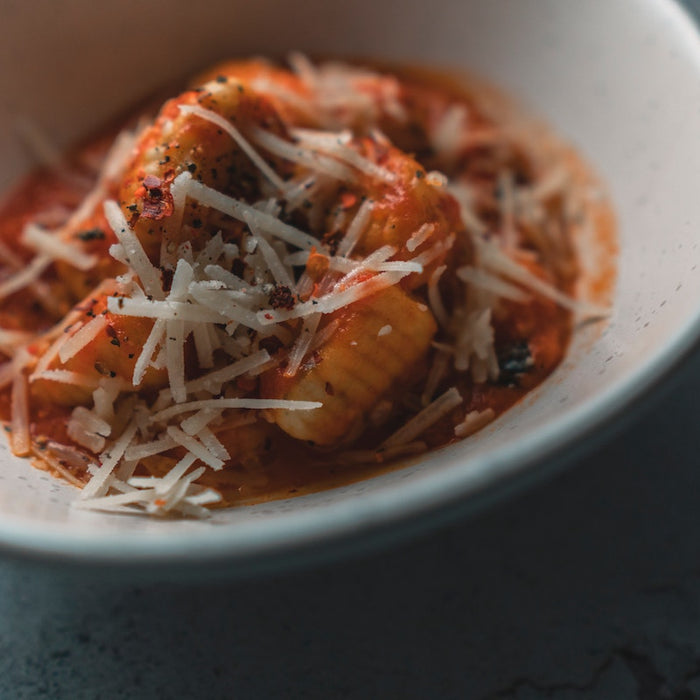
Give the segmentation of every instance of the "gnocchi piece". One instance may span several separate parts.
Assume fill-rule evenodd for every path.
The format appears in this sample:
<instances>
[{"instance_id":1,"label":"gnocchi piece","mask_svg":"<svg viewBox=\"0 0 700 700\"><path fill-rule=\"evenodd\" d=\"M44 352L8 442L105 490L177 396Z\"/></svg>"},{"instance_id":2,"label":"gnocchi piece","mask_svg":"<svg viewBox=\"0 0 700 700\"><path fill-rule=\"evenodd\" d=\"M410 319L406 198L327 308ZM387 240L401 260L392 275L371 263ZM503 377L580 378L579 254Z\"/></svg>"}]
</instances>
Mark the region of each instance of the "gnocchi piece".
<instances>
[{"instance_id":1,"label":"gnocchi piece","mask_svg":"<svg viewBox=\"0 0 700 700\"><path fill-rule=\"evenodd\" d=\"M95 256L95 264L86 270L78 269L67 261L57 260L55 264L58 276L65 288L69 291L72 303L76 303L85 298L99 285L102 280L113 278L125 272L125 266L109 255L109 249L112 244L117 243L117 239L107 222L100 205L94 213L64 233L64 239L72 245L76 246L83 254Z\"/></svg>"},{"instance_id":2,"label":"gnocchi piece","mask_svg":"<svg viewBox=\"0 0 700 700\"><path fill-rule=\"evenodd\" d=\"M259 199L264 178L249 157L223 128L209 120L180 108L202 108L229 122L245 137L246 131L254 124L277 134L285 133L285 129L271 103L253 91L245 83L222 75L198 88L187 91L166 103L152 126L145 131L127 168L117 196L123 212L152 261L158 262L163 238L175 246L185 240L195 241L203 234L209 211L193 202L186 203L181 221L174 213L174 203L170 185L177 175L187 170L193 178L221 192L250 201ZM291 169L290 164L270 157L273 170L281 177Z\"/></svg>"},{"instance_id":3,"label":"gnocchi piece","mask_svg":"<svg viewBox=\"0 0 700 700\"><path fill-rule=\"evenodd\" d=\"M340 322L338 330L301 371L291 378L285 377L282 369L263 377L262 390L267 397L322 402L323 407L312 411L296 411L276 410L268 412L270 419L292 437L319 445L328 446L352 440L362 431L366 416L395 382L410 378L413 367L426 352L436 331L434 318L426 306L416 301L398 287L393 286L333 314Z\"/></svg>"},{"instance_id":4,"label":"gnocchi piece","mask_svg":"<svg viewBox=\"0 0 700 700\"><path fill-rule=\"evenodd\" d=\"M451 234L463 228L456 200L445 191L433 175L428 175L423 167L411 157L392 146L366 138L357 142L357 150L359 154L393 174L394 182L384 182L366 175L360 180L359 201L372 200L373 204L368 225L358 241L356 252L364 257L385 245L391 245L399 250L394 260L407 260L426 253L426 262L423 273L410 275L405 281L405 286L411 290L425 284L434 270L445 262L450 246L449 239ZM409 243L413 235L418 235L421 230L426 233L414 248Z\"/></svg>"},{"instance_id":5,"label":"gnocchi piece","mask_svg":"<svg viewBox=\"0 0 700 700\"><path fill-rule=\"evenodd\" d=\"M227 77L250 85L255 91L269 99L285 122L292 123L298 126L318 127L318 113L314 110L309 87L298 76L263 59L227 61L216 65L196 77L191 84L199 85Z\"/></svg>"},{"instance_id":6,"label":"gnocchi piece","mask_svg":"<svg viewBox=\"0 0 700 700\"><path fill-rule=\"evenodd\" d=\"M134 369L143 347L153 327L153 321L149 319L111 314L106 309L109 292L104 286L75 306L63 328L63 335L56 340L45 337L37 341L29 350L37 357L36 368L30 382L30 390L33 397L41 401L68 406L80 405L89 402L92 392L103 378L121 379L124 388L132 391L155 389L168 385L167 370L147 366L142 383L137 387L132 386ZM58 344L68 345L74 337L78 349L74 354L63 352ZM61 380L64 372L72 373L81 380L70 383ZM77 335L82 332L89 341L81 347Z\"/></svg>"}]
</instances>

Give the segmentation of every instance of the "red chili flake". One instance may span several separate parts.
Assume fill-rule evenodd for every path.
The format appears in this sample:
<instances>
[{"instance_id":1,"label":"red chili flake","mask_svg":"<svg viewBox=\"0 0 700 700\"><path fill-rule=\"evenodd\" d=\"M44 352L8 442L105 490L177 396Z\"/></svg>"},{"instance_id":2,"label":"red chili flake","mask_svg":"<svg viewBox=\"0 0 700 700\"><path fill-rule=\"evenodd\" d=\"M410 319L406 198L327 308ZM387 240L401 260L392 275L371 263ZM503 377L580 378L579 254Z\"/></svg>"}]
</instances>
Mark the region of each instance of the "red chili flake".
<instances>
[{"instance_id":1,"label":"red chili flake","mask_svg":"<svg viewBox=\"0 0 700 700\"><path fill-rule=\"evenodd\" d=\"M174 207L173 198L168 187L168 182L152 175L147 175L144 179L141 187L135 193L136 198L141 200L142 204L140 215L137 210L131 217L130 224L133 225L140 216L148 219L159 220L171 215Z\"/></svg>"},{"instance_id":2,"label":"red chili flake","mask_svg":"<svg viewBox=\"0 0 700 700\"><path fill-rule=\"evenodd\" d=\"M149 190L149 197L143 199L143 206L141 216L148 219L159 220L171 215L174 207L172 195L168 192L164 193L160 190ZM151 194L157 191L158 195Z\"/></svg>"},{"instance_id":3,"label":"red chili flake","mask_svg":"<svg viewBox=\"0 0 700 700\"><path fill-rule=\"evenodd\" d=\"M144 178L143 183L144 187L149 189L154 188L160 188L162 184L161 179L156 176L152 175L148 175Z\"/></svg>"},{"instance_id":4,"label":"red chili flake","mask_svg":"<svg viewBox=\"0 0 700 700\"><path fill-rule=\"evenodd\" d=\"M296 300L293 293L288 286L277 284L270 297L269 302L273 309L279 309L281 308L289 310L295 306Z\"/></svg>"}]
</instances>

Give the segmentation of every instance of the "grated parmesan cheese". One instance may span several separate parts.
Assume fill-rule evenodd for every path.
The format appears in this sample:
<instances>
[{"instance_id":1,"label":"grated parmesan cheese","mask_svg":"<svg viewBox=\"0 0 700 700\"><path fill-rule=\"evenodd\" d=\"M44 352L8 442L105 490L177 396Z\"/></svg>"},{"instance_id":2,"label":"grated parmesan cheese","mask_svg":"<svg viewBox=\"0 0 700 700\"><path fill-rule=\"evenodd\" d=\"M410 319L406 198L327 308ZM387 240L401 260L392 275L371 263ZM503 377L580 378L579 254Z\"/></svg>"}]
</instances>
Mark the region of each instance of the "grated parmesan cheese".
<instances>
[{"instance_id":1,"label":"grated parmesan cheese","mask_svg":"<svg viewBox=\"0 0 700 700\"><path fill-rule=\"evenodd\" d=\"M396 284L409 273L403 272L385 272L377 275L363 282L353 285L346 289L334 290L323 297L298 304L291 310L283 311L271 309L257 312L257 319L262 325L266 325L301 317L314 313L328 314L388 287Z\"/></svg>"},{"instance_id":2,"label":"grated parmesan cheese","mask_svg":"<svg viewBox=\"0 0 700 700\"><path fill-rule=\"evenodd\" d=\"M456 388L452 387L424 408L397 431L383 442L382 446L386 448L392 448L411 442L444 416L464 401Z\"/></svg>"},{"instance_id":3,"label":"grated parmesan cheese","mask_svg":"<svg viewBox=\"0 0 700 700\"><path fill-rule=\"evenodd\" d=\"M107 321L104 316L99 315L77 329L58 350L58 355L60 362L65 364L69 359L73 357L90 343L101 333L107 328Z\"/></svg>"},{"instance_id":4,"label":"grated parmesan cheese","mask_svg":"<svg viewBox=\"0 0 700 700\"><path fill-rule=\"evenodd\" d=\"M579 301L565 294L519 265L504 253L495 242L476 238L475 242L481 263L490 271L495 272L521 284L536 293L550 299L566 309L586 316L599 317L606 317L609 313L607 309L585 302Z\"/></svg>"},{"instance_id":5,"label":"grated parmesan cheese","mask_svg":"<svg viewBox=\"0 0 700 700\"><path fill-rule=\"evenodd\" d=\"M397 183L398 178L396 174L364 157L348 145L352 139L351 133L347 130L337 133L322 132L300 128L291 130L292 135L296 138L299 143L306 144L312 149L320 152L324 152L335 157L362 172L389 184Z\"/></svg>"},{"instance_id":6,"label":"grated parmesan cheese","mask_svg":"<svg viewBox=\"0 0 700 700\"><path fill-rule=\"evenodd\" d=\"M95 496L103 496L109 486L109 478L135 436L137 429L137 424L133 419L121 435L99 455L99 465L95 470L92 478L85 486L80 497L85 500Z\"/></svg>"},{"instance_id":7,"label":"grated parmesan cheese","mask_svg":"<svg viewBox=\"0 0 700 700\"><path fill-rule=\"evenodd\" d=\"M133 270L138 276L142 283L147 294L155 299L162 299L164 295L160 273L151 263L137 237L128 225L121 210L116 202L109 200L104 203L104 212L110 226L120 242L123 253L123 259Z\"/></svg>"},{"instance_id":8,"label":"grated parmesan cheese","mask_svg":"<svg viewBox=\"0 0 700 700\"><path fill-rule=\"evenodd\" d=\"M306 167L317 172L334 178L342 182L352 183L356 181L356 177L352 170L345 164L325 155L319 153L315 150L307 148L288 142L272 133L258 127L253 130L253 135L258 144L271 153L292 162Z\"/></svg>"},{"instance_id":9,"label":"grated parmesan cheese","mask_svg":"<svg viewBox=\"0 0 700 700\"><path fill-rule=\"evenodd\" d=\"M238 220L247 223L243 215L247 214L254 223L262 230L273 235L290 244L302 249L309 249L320 246L320 242L313 237L271 215L263 213L251 206L225 195L194 180L189 180L187 195L201 204L218 210Z\"/></svg>"},{"instance_id":10,"label":"grated parmesan cheese","mask_svg":"<svg viewBox=\"0 0 700 700\"><path fill-rule=\"evenodd\" d=\"M495 419L495 413L493 409L489 408L482 411L472 411L467 413L463 421L457 424L454 429L455 436L459 438L463 438L473 434L487 425Z\"/></svg>"},{"instance_id":11,"label":"grated parmesan cheese","mask_svg":"<svg viewBox=\"0 0 700 700\"><path fill-rule=\"evenodd\" d=\"M25 227L22 234L22 243L40 252L44 255L48 255L54 260L61 260L80 270L87 270L93 267L97 260L95 256L85 254L75 246L62 241L54 234L48 232L30 222Z\"/></svg>"},{"instance_id":12,"label":"grated parmesan cheese","mask_svg":"<svg viewBox=\"0 0 700 700\"><path fill-rule=\"evenodd\" d=\"M38 281L41 276L52 263L52 258L47 255L38 255L23 269L6 279L0 282L0 301L5 298Z\"/></svg>"},{"instance_id":13,"label":"grated parmesan cheese","mask_svg":"<svg viewBox=\"0 0 700 700\"><path fill-rule=\"evenodd\" d=\"M346 233L338 247L338 255L345 257L349 257L367 227L371 217L374 206L372 200L366 200L359 208L353 220L349 226Z\"/></svg>"}]
</instances>

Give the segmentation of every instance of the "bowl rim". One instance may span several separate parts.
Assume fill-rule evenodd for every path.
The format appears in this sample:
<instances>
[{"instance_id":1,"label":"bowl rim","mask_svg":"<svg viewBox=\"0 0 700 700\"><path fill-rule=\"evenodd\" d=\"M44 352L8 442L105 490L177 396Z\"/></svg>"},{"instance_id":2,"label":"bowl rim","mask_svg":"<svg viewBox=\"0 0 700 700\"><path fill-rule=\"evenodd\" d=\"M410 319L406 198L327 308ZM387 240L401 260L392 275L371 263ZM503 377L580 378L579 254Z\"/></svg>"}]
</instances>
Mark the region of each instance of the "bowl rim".
<instances>
[{"instance_id":1,"label":"bowl rim","mask_svg":"<svg viewBox=\"0 0 700 700\"><path fill-rule=\"evenodd\" d=\"M262 566L281 566L293 557L328 550L332 545L342 548L342 544L393 530L395 536L411 531L409 521L421 522L422 526L441 521L440 512L473 511L525 476L535 479L551 471L548 466L566 461L581 448L587 437L604 428L627 407L641 408L640 397L654 391L696 346L700 337L700 306L662 347L628 375L517 443L492 449L486 458L476 455L473 468L466 474L456 459L441 469L441 479L418 478L392 484L389 495L382 489L336 502L288 512L250 523L212 527L204 536L200 531L185 535L186 542L166 531L140 538L137 531L104 533L98 536L39 525L17 517L0 514L0 553L9 556L84 565L109 565L127 568L187 567L224 561L240 573ZM673 0L650 3L676 34L686 39L681 48L683 59L694 65L700 75L700 30L688 10ZM452 450L449 446L434 455L438 463L448 460ZM565 446L570 449L566 456L562 455Z\"/></svg>"}]
</instances>

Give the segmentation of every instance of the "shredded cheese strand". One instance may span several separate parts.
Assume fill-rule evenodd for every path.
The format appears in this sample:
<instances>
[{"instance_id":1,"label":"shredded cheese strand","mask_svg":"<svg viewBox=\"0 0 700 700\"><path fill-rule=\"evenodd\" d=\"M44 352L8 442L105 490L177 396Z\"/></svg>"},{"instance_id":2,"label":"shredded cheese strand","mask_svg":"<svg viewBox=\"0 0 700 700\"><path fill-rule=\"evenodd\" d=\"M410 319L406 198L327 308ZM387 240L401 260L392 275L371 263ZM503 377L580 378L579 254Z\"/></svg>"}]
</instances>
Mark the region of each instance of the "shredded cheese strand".
<instances>
[{"instance_id":1,"label":"shredded cheese strand","mask_svg":"<svg viewBox=\"0 0 700 700\"><path fill-rule=\"evenodd\" d=\"M262 325L269 325L315 313L328 314L388 287L395 285L409 273L403 272L385 272L377 275L365 281L340 291L333 291L326 296L300 303L290 310L262 310L257 313L257 318Z\"/></svg>"},{"instance_id":2,"label":"shredded cheese strand","mask_svg":"<svg viewBox=\"0 0 700 700\"><path fill-rule=\"evenodd\" d=\"M55 233L49 233L36 225L30 223L25 226L22 235L22 242L38 251L43 255L48 255L55 260L61 260L80 270L87 270L93 267L97 261L97 256L86 254L74 245L70 245L57 237Z\"/></svg>"},{"instance_id":3,"label":"shredded cheese strand","mask_svg":"<svg viewBox=\"0 0 700 700\"><path fill-rule=\"evenodd\" d=\"M88 323L78 329L59 349L58 355L60 362L64 364L78 353L96 338L99 334L105 330L108 324L106 318L102 315L98 315L90 320Z\"/></svg>"},{"instance_id":4,"label":"shredded cheese strand","mask_svg":"<svg viewBox=\"0 0 700 700\"><path fill-rule=\"evenodd\" d=\"M232 137L237 144L246 154L271 184L281 192L286 191L286 184L280 177L264 160L235 126L231 122L220 115L210 110L203 108L198 105L180 105L179 109L182 114L193 115L210 122L219 127Z\"/></svg>"},{"instance_id":5,"label":"shredded cheese strand","mask_svg":"<svg viewBox=\"0 0 700 700\"><path fill-rule=\"evenodd\" d=\"M299 410L311 410L322 407L322 403L315 401L300 401L277 399L230 398L200 400L179 404L160 411L149 417L152 423L163 422L179 414L199 410L204 408L223 409L231 408L242 409L255 409L259 410L272 409Z\"/></svg>"},{"instance_id":6,"label":"shredded cheese strand","mask_svg":"<svg viewBox=\"0 0 700 700\"><path fill-rule=\"evenodd\" d=\"M452 387L422 410L382 443L383 447L390 448L411 442L441 418L463 402L462 397L457 389Z\"/></svg>"},{"instance_id":7,"label":"shredded cheese strand","mask_svg":"<svg viewBox=\"0 0 700 700\"><path fill-rule=\"evenodd\" d=\"M118 204L114 200L109 200L104 203L104 213L111 228L120 242L128 263L134 270L144 286L146 293L156 299L163 299L164 295L160 273L150 262L138 238L128 224Z\"/></svg>"},{"instance_id":8,"label":"shredded cheese strand","mask_svg":"<svg viewBox=\"0 0 700 700\"><path fill-rule=\"evenodd\" d=\"M273 235L298 248L309 250L314 247L320 247L320 243L317 239L282 221L277 218L259 211L253 207L233 198L223 194L197 181L190 179L187 192L188 196L203 205L213 208L238 220L246 223L244 216L247 213L255 223L264 231Z\"/></svg>"}]
</instances>

